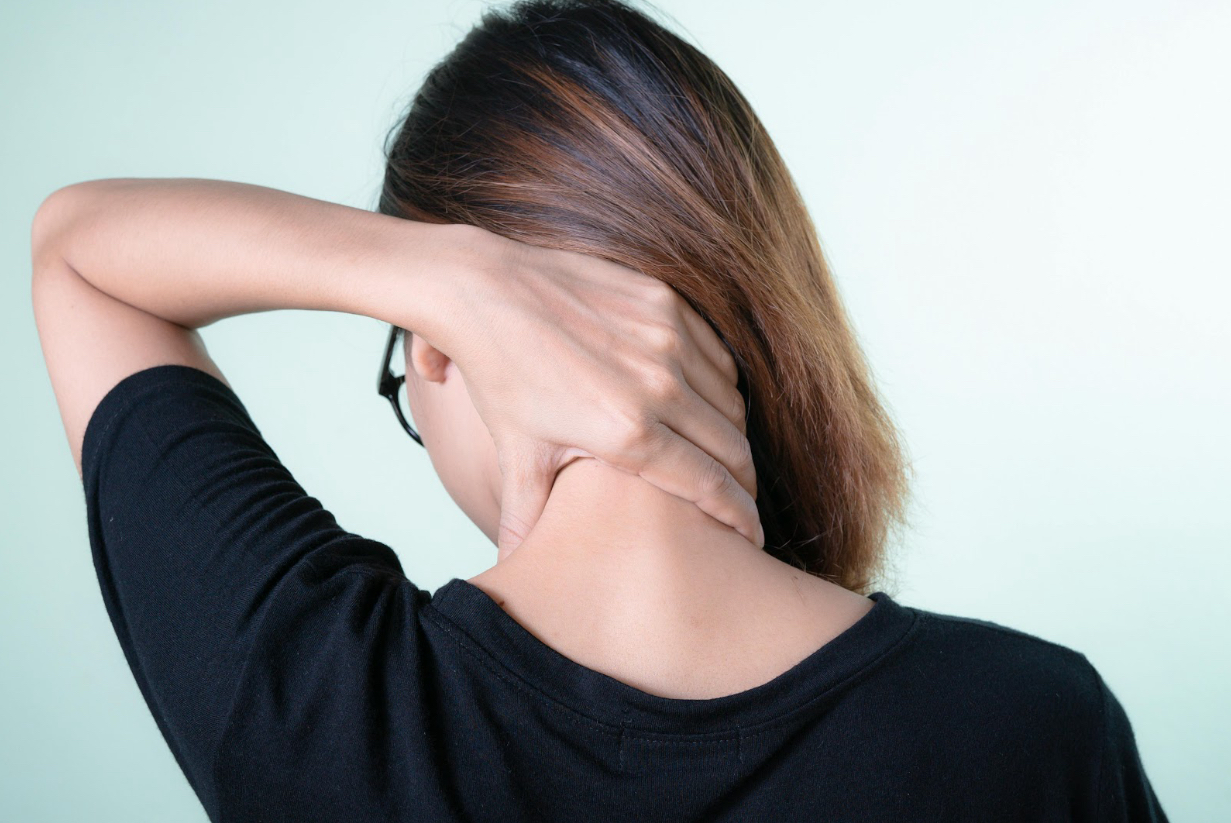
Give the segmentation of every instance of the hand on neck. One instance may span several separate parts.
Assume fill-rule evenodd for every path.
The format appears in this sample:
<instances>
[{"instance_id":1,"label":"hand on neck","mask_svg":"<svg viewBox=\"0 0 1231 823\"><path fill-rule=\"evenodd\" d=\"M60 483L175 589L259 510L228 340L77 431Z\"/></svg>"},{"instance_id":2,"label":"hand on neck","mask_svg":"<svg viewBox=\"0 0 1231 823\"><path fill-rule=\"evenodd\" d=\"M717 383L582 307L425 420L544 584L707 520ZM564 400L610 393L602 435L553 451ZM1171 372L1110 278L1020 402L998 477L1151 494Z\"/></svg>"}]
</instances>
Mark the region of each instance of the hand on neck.
<instances>
[{"instance_id":1,"label":"hand on neck","mask_svg":"<svg viewBox=\"0 0 1231 823\"><path fill-rule=\"evenodd\" d=\"M612 560L627 570L631 564L686 562L701 562L715 551L763 552L734 529L713 518L690 501L672 495L640 477L606 465L593 458L579 458L562 469L556 476L546 507L529 535L517 549L500 559L499 564L509 563L516 556L521 564L551 554L553 564L575 560L603 564Z\"/></svg>"},{"instance_id":2,"label":"hand on neck","mask_svg":"<svg viewBox=\"0 0 1231 823\"><path fill-rule=\"evenodd\" d=\"M576 662L652 693L680 697L713 697L763 683L798 662L867 612L872 602L778 560L689 501L676 498L644 480L585 457L560 470L542 517L519 547L471 581L540 640Z\"/></svg>"},{"instance_id":3,"label":"hand on neck","mask_svg":"<svg viewBox=\"0 0 1231 823\"><path fill-rule=\"evenodd\" d=\"M530 608L580 615L597 637L608 627L625 633L630 625L696 626L701 619L712 623L715 613L733 619L747 609L749 598L775 600L800 598L794 580L807 577L760 549L733 528L718 521L689 501L673 496L641 478L603 464L590 457L574 461L559 472L543 514L523 542L491 568L470 580L500 599L518 599L515 609L525 616Z\"/></svg>"}]
</instances>

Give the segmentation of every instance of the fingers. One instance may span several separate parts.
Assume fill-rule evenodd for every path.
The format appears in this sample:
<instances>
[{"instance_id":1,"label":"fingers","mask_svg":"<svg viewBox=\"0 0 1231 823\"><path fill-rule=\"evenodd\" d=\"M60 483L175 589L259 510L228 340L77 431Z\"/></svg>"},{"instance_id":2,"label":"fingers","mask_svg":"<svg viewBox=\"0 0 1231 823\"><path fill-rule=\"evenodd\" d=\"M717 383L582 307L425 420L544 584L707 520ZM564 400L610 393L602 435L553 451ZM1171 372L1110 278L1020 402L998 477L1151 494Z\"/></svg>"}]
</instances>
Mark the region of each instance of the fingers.
<instances>
[{"instance_id":1,"label":"fingers","mask_svg":"<svg viewBox=\"0 0 1231 823\"><path fill-rule=\"evenodd\" d=\"M693 342L692 351L682 356L681 370L692 389L720 411L746 435L747 402L738 389L739 369L733 353L706 321L681 298L679 298L680 313L687 329L684 343Z\"/></svg>"},{"instance_id":2,"label":"fingers","mask_svg":"<svg viewBox=\"0 0 1231 823\"><path fill-rule=\"evenodd\" d=\"M695 345L681 356L681 369L688 386L703 402L700 406L680 408L679 403L668 406L670 418L665 415L661 418L670 428L695 443L726 467L754 499L757 495L755 470L747 441L746 400L737 387L739 374L733 354L706 321L681 298L680 312L689 330L684 342L692 341ZM717 410L737 428L744 441L734 445L723 446L732 442L723 425L713 417L711 410Z\"/></svg>"},{"instance_id":3,"label":"fingers","mask_svg":"<svg viewBox=\"0 0 1231 823\"><path fill-rule=\"evenodd\" d=\"M553 484L554 472L549 472L533 457L518 453L501 456L500 465L502 478L501 511L497 540L498 560L502 560L522 543L539 519L545 509Z\"/></svg>"},{"instance_id":4,"label":"fingers","mask_svg":"<svg viewBox=\"0 0 1231 823\"><path fill-rule=\"evenodd\" d=\"M757 480L749 442L744 432L709 399L694 390L693 381L690 379L676 390L683 396L680 401L665 404L658 420L675 433L689 441L724 468L753 499L757 493ZM704 375L702 380L709 383L715 393L721 394L728 410L735 401L742 424L743 402L738 392L723 381L717 387L711 384L724 378L714 378L713 373L703 369ZM733 392L738 400L731 401L728 392Z\"/></svg>"},{"instance_id":5,"label":"fingers","mask_svg":"<svg viewBox=\"0 0 1231 823\"><path fill-rule=\"evenodd\" d=\"M638 455L636 448L631 449L642 465L635 470L637 474L670 494L691 501L714 518L734 528L760 549L764 547L765 538L755 501L726 468L688 438L659 422Z\"/></svg>"},{"instance_id":6,"label":"fingers","mask_svg":"<svg viewBox=\"0 0 1231 823\"><path fill-rule=\"evenodd\" d=\"M679 297L679 312L692 339L696 346L706 357L719 373L725 377L731 386L737 386L739 378L738 366L731 351L705 319L692 308L683 298Z\"/></svg>"},{"instance_id":7,"label":"fingers","mask_svg":"<svg viewBox=\"0 0 1231 823\"><path fill-rule=\"evenodd\" d=\"M741 435L746 435L746 406L745 399L736 386L705 356L695 354L691 356L684 356L680 366L685 380L690 388L714 409L738 429Z\"/></svg>"}]
</instances>

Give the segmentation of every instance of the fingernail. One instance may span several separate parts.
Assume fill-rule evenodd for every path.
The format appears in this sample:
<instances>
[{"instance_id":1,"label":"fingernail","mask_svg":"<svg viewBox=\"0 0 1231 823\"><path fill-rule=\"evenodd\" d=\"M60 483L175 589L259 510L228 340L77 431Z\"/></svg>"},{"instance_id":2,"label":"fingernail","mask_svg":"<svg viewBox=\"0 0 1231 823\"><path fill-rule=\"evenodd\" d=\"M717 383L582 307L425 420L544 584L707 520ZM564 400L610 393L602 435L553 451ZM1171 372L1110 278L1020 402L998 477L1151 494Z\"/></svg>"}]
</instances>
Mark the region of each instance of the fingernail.
<instances>
[{"instance_id":1,"label":"fingernail","mask_svg":"<svg viewBox=\"0 0 1231 823\"><path fill-rule=\"evenodd\" d=\"M764 548L764 547L766 541L764 529L762 524L758 523L758 543L757 541L758 548Z\"/></svg>"}]
</instances>

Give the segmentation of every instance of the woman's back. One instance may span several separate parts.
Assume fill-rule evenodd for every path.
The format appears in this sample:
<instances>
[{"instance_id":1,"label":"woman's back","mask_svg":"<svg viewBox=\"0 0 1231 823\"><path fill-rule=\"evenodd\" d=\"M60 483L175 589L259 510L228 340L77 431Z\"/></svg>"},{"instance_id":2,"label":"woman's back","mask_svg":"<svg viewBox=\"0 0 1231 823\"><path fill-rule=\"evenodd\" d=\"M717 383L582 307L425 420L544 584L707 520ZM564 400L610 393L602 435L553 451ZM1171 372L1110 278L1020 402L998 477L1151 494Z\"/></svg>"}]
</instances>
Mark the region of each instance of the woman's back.
<instances>
[{"instance_id":1,"label":"woman's back","mask_svg":"<svg viewBox=\"0 0 1231 823\"><path fill-rule=\"evenodd\" d=\"M1082 654L1006 627L907 608L879 591L865 616L791 668L754 688L712 699L671 699L645 692L576 663L537 640L480 589L456 579L421 602L421 655L433 660L423 694L437 697L408 729L423 730L426 762L415 763L452 791L441 794L434 812L474 820L860 820L1166 820L1141 766L1124 711Z\"/></svg>"},{"instance_id":2,"label":"woman's back","mask_svg":"<svg viewBox=\"0 0 1231 823\"><path fill-rule=\"evenodd\" d=\"M689 821L694 820L1166 820L1144 773L1124 710L1083 654L997 624L912 609L877 591L870 610L789 669L764 680L807 643L767 666L768 655L730 679L723 673L721 633L701 625L701 654L689 659L686 644L627 631L652 649L649 685L671 694L719 693L713 699L670 699L587 667L541 641L478 586L457 577L430 594L407 579L391 547L346 531L287 474L230 388L204 371L163 365L127 377L101 401L84 436L82 466L91 542L104 599L127 660L170 747L213 820ZM580 593L563 617L619 613L611 583ZM572 643L583 634L549 615L543 625ZM735 654L756 646L756 633L736 624ZM642 570L654 567L631 545L626 561ZM559 542L541 556L570 563ZM788 621L755 626L770 633L800 625ZM684 651L673 671L664 657L674 645ZM710 567L737 575L738 567L721 559ZM618 654L598 661L620 667ZM716 541L715 552L739 551ZM661 679L675 672L682 686ZM704 676L687 679L691 664Z\"/></svg>"}]
</instances>

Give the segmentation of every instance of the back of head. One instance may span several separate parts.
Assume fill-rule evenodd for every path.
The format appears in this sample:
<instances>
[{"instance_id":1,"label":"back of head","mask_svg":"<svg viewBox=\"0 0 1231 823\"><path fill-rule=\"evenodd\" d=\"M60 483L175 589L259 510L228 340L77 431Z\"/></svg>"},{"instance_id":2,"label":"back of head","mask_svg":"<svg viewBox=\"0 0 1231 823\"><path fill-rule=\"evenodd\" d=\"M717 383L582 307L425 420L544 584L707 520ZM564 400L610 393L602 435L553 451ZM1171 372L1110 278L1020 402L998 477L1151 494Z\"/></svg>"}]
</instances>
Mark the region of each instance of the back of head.
<instances>
[{"instance_id":1,"label":"back of head","mask_svg":"<svg viewBox=\"0 0 1231 823\"><path fill-rule=\"evenodd\" d=\"M770 555L853 591L869 594L883 568L889 535L903 522L909 486L899 436L879 400L800 194L767 132L731 80L702 53L637 10L614 0L527 0L485 13L480 23L428 74L390 146L379 212L410 219L472 224L521 242L604 257L662 280L679 292L735 351L750 404L747 428L758 478L758 503Z\"/></svg>"}]
</instances>

